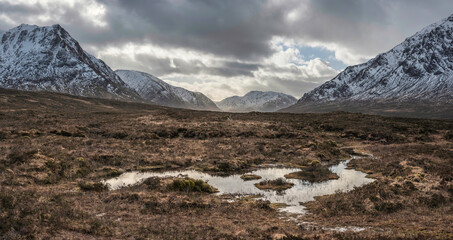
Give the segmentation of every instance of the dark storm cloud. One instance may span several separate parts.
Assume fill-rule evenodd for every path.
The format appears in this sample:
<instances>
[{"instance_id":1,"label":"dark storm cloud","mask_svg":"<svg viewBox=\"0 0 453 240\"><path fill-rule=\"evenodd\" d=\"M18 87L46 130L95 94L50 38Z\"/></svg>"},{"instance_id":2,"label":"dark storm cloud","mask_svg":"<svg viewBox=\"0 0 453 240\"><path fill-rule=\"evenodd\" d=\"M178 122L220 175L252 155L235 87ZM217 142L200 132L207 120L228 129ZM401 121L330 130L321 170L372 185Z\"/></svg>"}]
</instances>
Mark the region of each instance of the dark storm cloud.
<instances>
[{"instance_id":1,"label":"dark storm cloud","mask_svg":"<svg viewBox=\"0 0 453 240\"><path fill-rule=\"evenodd\" d=\"M453 13L453 3L448 0L427 1L413 0L386 1L382 0L373 1L361 0L323 0L301 1L292 0L271 2L262 0L241 0L221 1L199 0L147 1L139 0L99 0L109 6L108 17L111 30L119 33L123 41L142 39L147 39L163 47L184 47L221 56L227 56L245 60L259 60L275 52L268 43L275 36L280 36L342 46L355 54L371 56L388 49L397 44L409 35L429 24ZM294 10L301 12L299 18L292 22L288 22L287 16ZM423 16L423 21L415 17L416 13ZM112 37L113 42L119 38Z\"/></svg>"},{"instance_id":2,"label":"dark storm cloud","mask_svg":"<svg viewBox=\"0 0 453 240\"><path fill-rule=\"evenodd\" d=\"M152 66L153 74L160 75L166 75L175 73L189 75L203 74L210 75L228 77L234 77L243 76L254 77L252 72L259 69L262 65L256 64L244 63L228 61L218 61L216 67L208 66L199 60L186 60L178 58L159 58L146 54L139 54L134 57L145 66Z\"/></svg>"},{"instance_id":3,"label":"dark storm cloud","mask_svg":"<svg viewBox=\"0 0 453 240\"><path fill-rule=\"evenodd\" d=\"M323 47L334 53L335 57L347 65L359 63L377 54L388 50L418 30L453 13L453 2L449 0L374 0L230 0L226 1L206 0L84 0L66 1L50 0L33 2L25 0L0 0L0 29L6 30L22 23L42 25L60 24L89 51L95 55L99 54L112 68L124 68L146 71L159 77L171 74L188 75L187 79L198 76L211 76L219 81L231 80L239 78L253 78L257 84L234 88L238 91L257 87L283 91L296 95L337 74L333 69L324 67L303 68L299 66L284 64L278 59L274 62L270 60L274 53L283 51L270 43L276 37L296 44ZM155 48L166 49L180 49L183 55L171 56L172 51L167 51L169 56L156 55L152 52L136 52L132 53L110 54L106 49L122 49L129 44L139 46L151 45ZM210 59L185 58L184 53L197 52L196 56L205 56ZM98 16L88 12L101 5L103 12ZM301 52L302 60L306 56ZM260 85L263 80L266 84Z\"/></svg>"},{"instance_id":4,"label":"dark storm cloud","mask_svg":"<svg viewBox=\"0 0 453 240\"><path fill-rule=\"evenodd\" d=\"M133 0L96 0L107 8L105 19L109 27L100 29L94 27L82 17L79 6L86 1L81 1L71 8L57 9L64 12L56 19L47 20L48 23L60 23L84 44L100 46L111 45L120 46L126 42L143 43L150 42L166 48L179 47L196 50L220 56L234 57L240 60L259 60L275 52L270 46L269 41L275 36L339 45L358 55L374 55L395 45L409 35L432 22L436 21L453 13L453 3L449 0L399 0L395 1L379 0L374 1L364 0L287 0L281 1L247 0L214 1L210 0L179 0L157 1ZM0 3L0 12L14 19L19 19L46 11L47 5L38 3L34 5L16 4L7 1ZM287 17L293 11L299 12L301 16L289 23ZM12 26L0 20L0 28L6 29Z\"/></svg>"},{"instance_id":5,"label":"dark storm cloud","mask_svg":"<svg viewBox=\"0 0 453 240\"><path fill-rule=\"evenodd\" d=\"M126 15L139 18L146 23L146 29L136 29L139 33L128 32L131 36L145 37L162 46L174 47L179 46L225 56L233 56L243 59L255 59L268 55L273 52L268 43L272 36L280 31L276 30L281 20L283 12L276 11L269 14L263 12L264 1L258 0L244 1L240 0L222 1L197 0L191 1L163 1L117 0L112 4L117 5L109 13L109 18L113 20L118 19L117 14ZM127 29L127 21L125 17L122 22L116 22L116 27ZM104 1L110 5L113 1Z\"/></svg>"}]
</instances>

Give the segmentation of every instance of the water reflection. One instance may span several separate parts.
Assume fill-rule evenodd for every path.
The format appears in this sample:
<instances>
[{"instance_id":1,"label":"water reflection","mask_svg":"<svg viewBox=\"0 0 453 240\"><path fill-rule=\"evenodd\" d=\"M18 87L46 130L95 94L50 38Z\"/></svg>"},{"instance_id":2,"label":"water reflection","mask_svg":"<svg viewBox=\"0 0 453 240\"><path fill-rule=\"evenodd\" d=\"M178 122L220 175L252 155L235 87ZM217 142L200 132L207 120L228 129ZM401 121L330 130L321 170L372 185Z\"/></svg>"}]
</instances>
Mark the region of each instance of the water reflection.
<instances>
[{"instance_id":1,"label":"water reflection","mask_svg":"<svg viewBox=\"0 0 453 240\"><path fill-rule=\"evenodd\" d=\"M323 195L332 194L338 191L348 191L354 188L375 181L372 179L366 178L366 174L352 169L345 169L349 160L334 166L330 167L330 170L338 175L340 179L331 180L319 183L310 183L306 181L295 179L287 179L287 181L294 183L293 187L284 191L261 190L255 187L254 184L263 180L270 180L284 177L284 175L292 172L301 171L297 168L291 168L271 167L259 169L248 173L261 176L263 178L258 180L245 181L240 178L241 175L233 175L225 177L216 176L192 170L159 172L131 172L125 173L116 178L106 180L105 183L108 184L110 189L114 190L122 187L139 183L150 177L188 177L203 180L219 190L217 194L258 195L264 200L268 200L272 203L284 203L288 205L280 210L292 213L305 213L304 206L299 204L314 200L314 197Z\"/></svg>"}]
</instances>

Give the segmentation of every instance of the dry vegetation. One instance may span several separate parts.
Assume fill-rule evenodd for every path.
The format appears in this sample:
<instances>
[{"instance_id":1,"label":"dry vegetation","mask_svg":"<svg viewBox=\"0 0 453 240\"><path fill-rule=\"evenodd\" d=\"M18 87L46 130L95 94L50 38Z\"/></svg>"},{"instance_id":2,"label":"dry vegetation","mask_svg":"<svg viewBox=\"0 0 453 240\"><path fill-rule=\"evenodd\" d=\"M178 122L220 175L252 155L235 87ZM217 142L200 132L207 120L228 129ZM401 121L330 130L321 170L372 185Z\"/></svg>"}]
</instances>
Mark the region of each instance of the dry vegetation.
<instances>
[{"instance_id":1,"label":"dry vegetation","mask_svg":"<svg viewBox=\"0 0 453 240\"><path fill-rule=\"evenodd\" d=\"M257 188L264 190L271 190L282 191L290 188L293 187L294 184L287 181L283 178L277 178L279 179L269 180L265 180L258 183L254 184Z\"/></svg>"},{"instance_id":2,"label":"dry vegetation","mask_svg":"<svg viewBox=\"0 0 453 240\"><path fill-rule=\"evenodd\" d=\"M285 178L290 179L298 179L308 181L312 183L317 182L321 182L334 179L338 179L340 177L335 173L331 172L327 166L322 166L322 165L319 161L315 160L310 164L311 165L301 168L304 170L300 171L291 173L285 175Z\"/></svg>"},{"instance_id":3,"label":"dry vegetation","mask_svg":"<svg viewBox=\"0 0 453 240\"><path fill-rule=\"evenodd\" d=\"M261 179L262 177L257 175L251 174L245 174L241 176L241 180L242 179L245 181L249 181Z\"/></svg>"},{"instance_id":4,"label":"dry vegetation","mask_svg":"<svg viewBox=\"0 0 453 240\"><path fill-rule=\"evenodd\" d=\"M267 239L283 237L290 239L352 239L423 239L430 238L453 239L453 207L453 122L445 121L392 118L349 113L311 114L259 113L237 114L194 111L46 93L32 93L0 89L0 236L7 239L49 238L110 239L237 239ZM301 221L311 222L315 227L307 227L281 218L282 214L273 210L268 202L247 198L231 203L222 200L201 182L188 179L150 179L137 186L109 191L99 181L132 170L181 169L191 168L218 174L240 173L266 163L276 163L296 167L307 167L315 160L325 167L347 157L355 151L369 152L378 157L352 160L349 166L366 172L378 180L373 183L349 192L320 197L307 205L311 213L302 217ZM353 226L366 227L366 231L339 233L322 228Z\"/></svg>"}]
</instances>

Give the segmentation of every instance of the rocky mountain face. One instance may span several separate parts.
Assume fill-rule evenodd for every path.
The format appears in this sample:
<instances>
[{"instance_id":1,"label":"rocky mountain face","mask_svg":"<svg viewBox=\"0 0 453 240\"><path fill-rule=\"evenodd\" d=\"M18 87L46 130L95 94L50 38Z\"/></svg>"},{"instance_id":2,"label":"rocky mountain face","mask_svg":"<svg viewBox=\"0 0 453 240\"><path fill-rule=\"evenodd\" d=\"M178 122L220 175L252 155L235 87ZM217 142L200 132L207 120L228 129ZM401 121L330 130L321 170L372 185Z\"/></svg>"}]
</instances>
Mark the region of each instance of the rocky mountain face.
<instances>
[{"instance_id":1,"label":"rocky mountain face","mask_svg":"<svg viewBox=\"0 0 453 240\"><path fill-rule=\"evenodd\" d=\"M173 107L194 109L201 110L208 110L219 111L215 103L203 94L202 93L189 91L183 88L173 86L150 74L131 70L118 70L114 72L129 86L137 91L140 96L146 100L160 105Z\"/></svg>"},{"instance_id":2,"label":"rocky mountain face","mask_svg":"<svg viewBox=\"0 0 453 240\"><path fill-rule=\"evenodd\" d=\"M347 110L342 107L346 105L350 106L355 103L363 105L377 103L381 106L387 102L394 106L398 103L402 110L404 104L413 105L422 102L443 105L453 104L453 15L448 18L442 20L427 27L408 38L404 42L387 52L383 53L363 64L348 67L333 79L305 94L296 105L284 110L294 112L309 111L314 112L322 110L322 104L329 105L331 110L335 104L338 110ZM317 109L309 106L316 105Z\"/></svg>"},{"instance_id":3,"label":"rocky mountain face","mask_svg":"<svg viewBox=\"0 0 453 240\"><path fill-rule=\"evenodd\" d=\"M248 112L252 111L267 112L273 112L278 110L284 108L288 107L296 103L297 99L292 96L286 94L275 92L270 91L266 92L256 91L252 91L241 97L237 96L229 97L217 103L217 106L224 111L237 112Z\"/></svg>"},{"instance_id":4,"label":"rocky mountain face","mask_svg":"<svg viewBox=\"0 0 453 240\"><path fill-rule=\"evenodd\" d=\"M0 34L0 87L25 90L42 91L51 91L75 95L93 97L138 101L142 100L136 92L130 88L115 74L113 70L102 61L84 51L76 40L71 37L68 32L59 25L40 27L23 24Z\"/></svg>"}]
</instances>

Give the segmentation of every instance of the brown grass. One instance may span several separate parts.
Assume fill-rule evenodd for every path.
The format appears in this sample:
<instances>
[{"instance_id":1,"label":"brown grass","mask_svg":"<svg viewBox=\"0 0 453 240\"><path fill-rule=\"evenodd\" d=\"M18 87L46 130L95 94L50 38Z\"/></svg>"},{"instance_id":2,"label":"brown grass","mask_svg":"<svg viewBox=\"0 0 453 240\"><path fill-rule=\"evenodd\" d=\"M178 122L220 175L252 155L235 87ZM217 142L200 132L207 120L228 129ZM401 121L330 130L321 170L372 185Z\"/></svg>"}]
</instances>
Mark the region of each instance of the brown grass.
<instances>
[{"instance_id":1,"label":"brown grass","mask_svg":"<svg viewBox=\"0 0 453 240\"><path fill-rule=\"evenodd\" d=\"M306 238L373 239L452 238L452 210L453 186L451 174L453 170L453 143L450 137L453 127L452 121L393 118L339 112L324 114L251 113L238 114L182 110L143 104L75 97L58 94L25 92L0 89L1 104L0 113L0 236L15 239L35 238L40 239L56 238L145 239L237 239L268 239L286 235L289 239ZM352 153L351 148L372 153L378 157L353 160L349 166L362 170L377 178L376 182L349 192L321 197L307 205L312 214L304 216L301 221L308 221L318 227L308 229L292 221L287 221L266 202L248 198L229 203L215 195L189 191L175 191L168 188L173 179L151 179L138 186L107 192L103 187L95 184L103 179L113 177L130 170L179 169L191 168L218 174L236 174L253 169L259 164L280 164L299 167L308 166L315 160L323 166L335 163ZM369 227L366 231L358 233L336 233L322 228L351 225Z\"/></svg>"},{"instance_id":2,"label":"brown grass","mask_svg":"<svg viewBox=\"0 0 453 240\"><path fill-rule=\"evenodd\" d=\"M317 182L321 182L329 180L338 179L339 177L337 174L330 171L327 166L323 166L320 162L315 160L316 161L312 161L309 166L304 166L302 171L295 172L287 174L284 177L288 179L298 179L308 181L312 183Z\"/></svg>"},{"instance_id":3,"label":"brown grass","mask_svg":"<svg viewBox=\"0 0 453 240\"><path fill-rule=\"evenodd\" d=\"M285 190L290 188L295 184L286 181L286 180L282 178L277 178L279 179L272 180L268 180L262 181L258 183L254 184L257 188L264 190L273 190L280 191Z\"/></svg>"}]
</instances>

